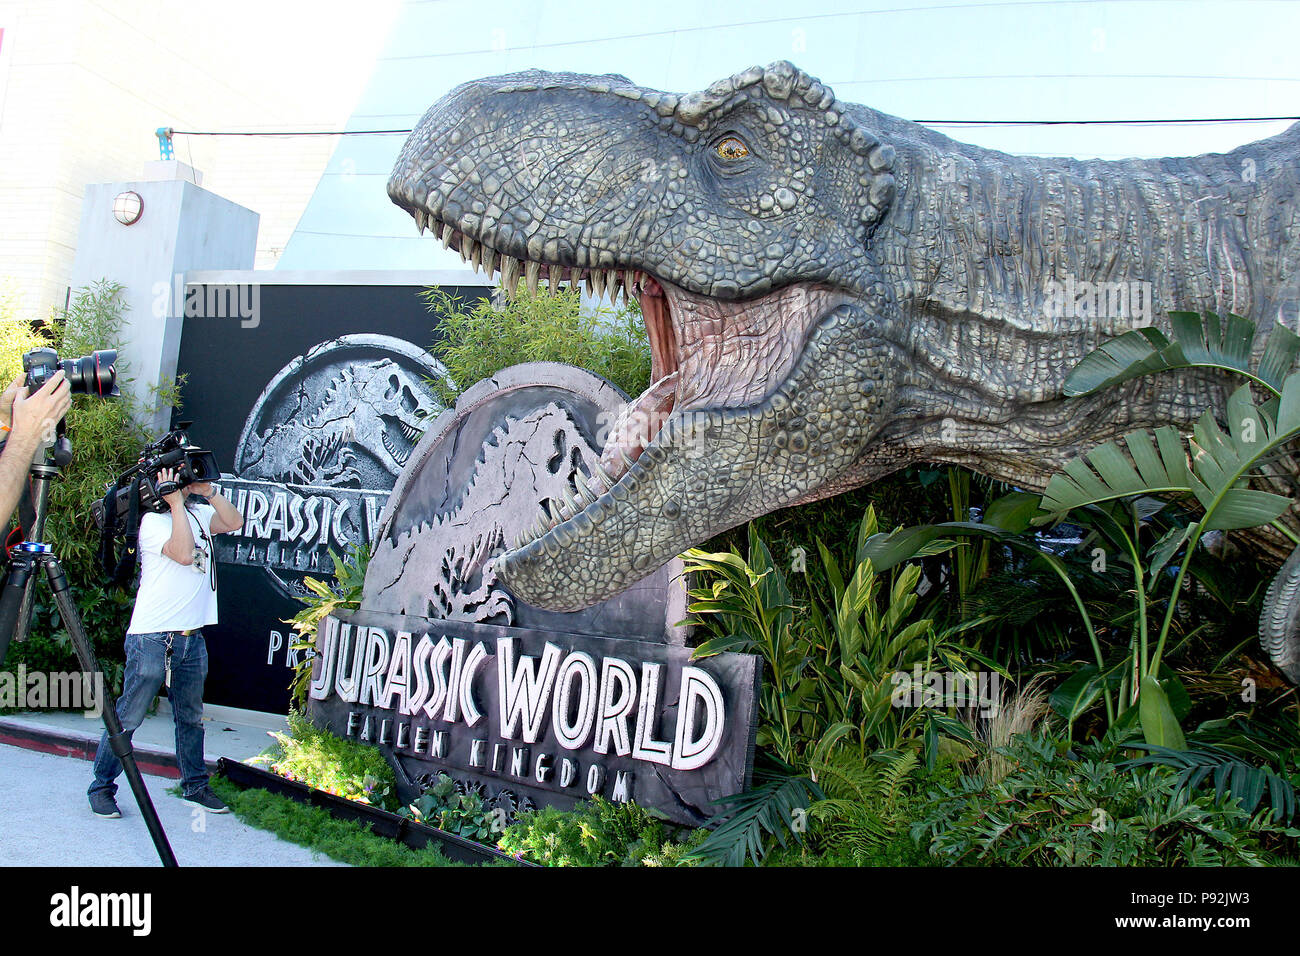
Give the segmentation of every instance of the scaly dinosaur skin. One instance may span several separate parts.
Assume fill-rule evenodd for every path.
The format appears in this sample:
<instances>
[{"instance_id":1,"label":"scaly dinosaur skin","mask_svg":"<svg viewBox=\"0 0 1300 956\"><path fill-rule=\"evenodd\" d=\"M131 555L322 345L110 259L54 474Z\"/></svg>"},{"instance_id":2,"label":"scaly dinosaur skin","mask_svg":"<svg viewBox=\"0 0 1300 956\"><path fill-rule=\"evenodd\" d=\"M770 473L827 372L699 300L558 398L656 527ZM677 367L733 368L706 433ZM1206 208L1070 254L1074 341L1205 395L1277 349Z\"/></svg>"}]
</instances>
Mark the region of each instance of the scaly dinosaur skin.
<instances>
[{"instance_id":1,"label":"scaly dinosaur skin","mask_svg":"<svg viewBox=\"0 0 1300 956\"><path fill-rule=\"evenodd\" d=\"M953 462L1034 489L1073 456L1133 428L1186 422L1222 398L1222 382L1196 374L1141 380L1084 399L1062 400L1061 383L1072 365L1107 338L1131 327L1163 323L1169 309L1232 311L1294 328L1300 297L1300 127L1224 155L1114 162L1017 157L961 143L912 123L836 99L828 87L783 61L682 96L637 87L624 77L528 72L464 83L433 106L409 138L388 184L391 199L487 275L500 268L504 285L586 281L592 291L638 294L652 341L654 384L613 428L602 459L610 474L574 515L502 557L500 577L521 600L556 610L580 609L615 593L693 544L768 511L849 490L915 461ZM1151 284L1142 315L1055 315L1046 306L1050 282Z\"/></svg>"}]
</instances>

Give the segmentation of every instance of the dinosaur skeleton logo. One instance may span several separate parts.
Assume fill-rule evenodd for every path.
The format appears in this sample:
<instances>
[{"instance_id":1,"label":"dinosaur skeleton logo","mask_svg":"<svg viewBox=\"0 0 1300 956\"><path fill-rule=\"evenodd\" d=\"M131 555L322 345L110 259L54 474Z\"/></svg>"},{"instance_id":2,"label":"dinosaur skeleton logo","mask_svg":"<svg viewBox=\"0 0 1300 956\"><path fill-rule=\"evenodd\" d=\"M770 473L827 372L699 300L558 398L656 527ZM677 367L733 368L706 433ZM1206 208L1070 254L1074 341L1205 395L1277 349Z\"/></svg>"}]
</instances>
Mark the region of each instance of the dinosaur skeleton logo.
<instances>
[{"instance_id":1,"label":"dinosaur skeleton logo","mask_svg":"<svg viewBox=\"0 0 1300 956\"><path fill-rule=\"evenodd\" d=\"M420 379L388 357L354 366L343 366L336 371L321 402L305 416L295 412L260 434L251 434L242 450L243 477L300 484L361 487L363 475L357 466L361 455L366 455L396 478L423 431L422 421L434 407Z\"/></svg>"},{"instance_id":2,"label":"dinosaur skeleton logo","mask_svg":"<svg viewBox=\"0 0 1300 956\"><path fill-rule=\"evenodd\" d=\"M592 474L600 454L588 443L567 411L553 401L518 418L507 416L485 441L471 477L456 506L377 544L371 563L371 579L367 581L367 608L422 617L513 624L514 611L511 596L499 588L488 559L504 550L504 541L526 521L574 496L579 473Z\"/></svg>"},{"instance_id":3,"label":"dinosaur skeleton logo","mask_svg":"<svg viewBox=\"0 0 1300 956\"><path fill-rule=\"evenodd\" d=\"M280 592L288 596L304 593L303 577L332 572L331 550L338 552L371 539L394 482L424 432L425 425L442 410L425 381L445 374L439 365L409 343L387 336L363 334L346 336L318 345L286 366L270 381L250 413L237 447L234 474L223 477L224 490L244 516L244 527L234 535L223 536L217 557L220 562L264 567Z\"/></svg>"}]
</instances>

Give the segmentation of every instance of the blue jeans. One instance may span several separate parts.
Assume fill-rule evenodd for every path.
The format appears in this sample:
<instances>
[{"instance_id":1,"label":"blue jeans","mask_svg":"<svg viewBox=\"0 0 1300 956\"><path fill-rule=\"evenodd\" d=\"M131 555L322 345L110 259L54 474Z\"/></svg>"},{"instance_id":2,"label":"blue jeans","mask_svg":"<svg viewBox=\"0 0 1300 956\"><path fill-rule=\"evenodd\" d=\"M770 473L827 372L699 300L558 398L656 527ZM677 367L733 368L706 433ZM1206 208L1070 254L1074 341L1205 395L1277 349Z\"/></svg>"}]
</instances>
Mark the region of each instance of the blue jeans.
<instances>
[{"instance_id":1,"label":"blue jeans","mask_svg":"<svg viewBox=\"0 0 1300 956\"><path fill-rule=\"evenodd\" d=\"M174 714L176 754L181 774L182 793L187 796L203 789L209 780L204 759L204 733L202 725L204 683L208 670L208 656L201 630L187 636L178 632L125 635L126 662L123 692L116 705L116 712L125 732L130 735L140 726L150 705L163 683L165 674L165 654L168 638L172 639L171 683L168 696ZM122 771L121 762L112 751L105 732L101 738L93 767L94 779L87 794L103 791L115 796L117 790L116 779Z\"/></svg>"}]
</instances>

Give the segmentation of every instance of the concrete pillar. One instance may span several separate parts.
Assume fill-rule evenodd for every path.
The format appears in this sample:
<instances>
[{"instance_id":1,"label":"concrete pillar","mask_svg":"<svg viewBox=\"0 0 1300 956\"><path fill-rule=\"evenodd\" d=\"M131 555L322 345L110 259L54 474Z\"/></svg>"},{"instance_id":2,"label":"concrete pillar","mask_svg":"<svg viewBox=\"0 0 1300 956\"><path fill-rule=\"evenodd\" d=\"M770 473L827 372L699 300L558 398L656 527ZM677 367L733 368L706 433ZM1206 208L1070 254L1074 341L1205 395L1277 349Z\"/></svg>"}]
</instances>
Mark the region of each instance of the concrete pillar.
<instances>
[{"instance_id":1,"label":"concrete pillar","mask_svg":"<svg viewBox=\"0 0 1300 956\"><path fill-rule=\"evenodd\" d=\"M127 308L121 355L132 381L131 390L142 405L149 406L150 389L174 377L183 323L184 299L183 274L191 270L252 269L260 215L200 187L201 175L181 162L169 161L147 163L144 180L88 185L85 191L71 283L74 291L104 278L122 284ZM143 201L142 213L135 223L125 226L113 215L114 198L124 191L135 191ZM167 429L171 410L159 409L142 422L153 434Z\"/></svg>"}]
</instances>

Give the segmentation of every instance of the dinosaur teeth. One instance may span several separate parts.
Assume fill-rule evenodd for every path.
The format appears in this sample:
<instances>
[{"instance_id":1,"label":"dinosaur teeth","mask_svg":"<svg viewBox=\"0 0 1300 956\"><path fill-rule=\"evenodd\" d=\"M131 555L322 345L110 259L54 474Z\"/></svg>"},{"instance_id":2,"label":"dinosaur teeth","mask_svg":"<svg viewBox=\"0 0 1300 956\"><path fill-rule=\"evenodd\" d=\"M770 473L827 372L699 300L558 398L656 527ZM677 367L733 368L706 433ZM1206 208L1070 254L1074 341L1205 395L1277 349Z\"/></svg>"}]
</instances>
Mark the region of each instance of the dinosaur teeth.
<instances>
[{"instance_id":1,"label":"dinosaur teeth","mask_svg":"<svg viewBox=\"0 0 1300 956\"><path fill-rule=\"evenodd\" d=\"M557 266L548 266L547 273L547 279L550 293L554 294L559 291L563 276L563 270Z\"/></svg>"},{"instance_id":2,"label":"dinosaur teeth","mask_svg":"<svg viewBox=\"0 0 1300 956\"><path fill-rule=\"evenodd\" d=\"M526 266L526 282L528 291L530 295L536 295L538 288L540 273L540 263L530 260Z\"/></svg>"},{"instance_id":3,"label":"dinosaur teeth","mask_svg":"<svg viewBox=\"0 0 1300 956\"><path fill-rule=\"evenodd\" d=\"M449 224L444 224L441 233L441 241L444 248L449 248L451 239L455 234L455 228Z\"/></svg>"},{"instance_id":4,"label":"dinosaur teeth","mask_svg":"<svg viewBox=\"0 0 1300 956\"><path fill-rule=\"evenodd\" d=\"M603 298L606 290L606 282L604 270L597 269L592 271L589 281L589 291L594 291L596 298Z\"/></svg>"},{"instance_id":5,"label":"dinosaur teeth","mask_svg":"<svg viewBox=\"0 0 1300 956\"><path fill-rule=\"evenodd\" d=\"M502 286L508 294L513 294L520 278L520 261L509 256L503 257L502 264Z\"/></svg>"},{"instance_id":6,"label":"dinosaur teeth","mask_svg":"<svg viewBox=\"0 0 1300 956\"><path fill-rule=\"evenodd\" d=\"M420 234L423 235L428 225L426 213L422 210L417 209L414 214L414 218Z\"/></svg>"},{"instance_id":7,"label":"dinosaur teeth","mask_svg":"<svg viewBox=\"0 0 1300 956\"><path fill-rule=\"evenodd\" d=\"M471 264L471 267L477 270L476 258L477 248L477 243L472 239L468 237L463 237L460 247L460 253L463 261Z\"/></svg>"},{"instance_id":8,"label":"dinosaur teeth","mask_svg":"<svg viewBox=\"0 0 1300 956\"><path fill-rule=\"evenodd\" d=\"M483 243L482 247L481 260L482 270L490 281L495 271L496 265L496 252L489 246Z\"/></svg>"}]
</instances>

